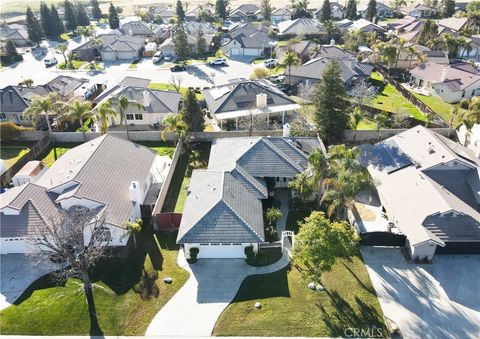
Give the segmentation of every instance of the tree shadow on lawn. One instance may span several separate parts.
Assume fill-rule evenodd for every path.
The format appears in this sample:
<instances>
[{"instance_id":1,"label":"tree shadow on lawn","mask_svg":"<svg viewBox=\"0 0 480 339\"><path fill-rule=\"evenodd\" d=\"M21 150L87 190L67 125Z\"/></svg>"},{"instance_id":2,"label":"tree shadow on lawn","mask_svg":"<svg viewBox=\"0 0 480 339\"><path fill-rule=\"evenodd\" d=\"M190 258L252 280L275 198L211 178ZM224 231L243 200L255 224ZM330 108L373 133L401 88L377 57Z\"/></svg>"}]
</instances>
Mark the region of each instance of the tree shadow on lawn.
<instances>
[{"instance_id":1,"label":"tree shadow on lawn","mask_svg":"<svg viewBox=\"0 0 480 339\"><path fill-rule=\"evenodd\" d=\"M288 267L276 272L268 274L256 275L248 276L242 283L232 303L254 300L265 299L277 297L290 297L288 281L288 273L291 269L290 264Z\"/></svg>"},{"instance_id":2,"label":"tree shadow on lawn","mask_svg":"<svg viewBox=\"0 0 480 339\"><path fill-rule=\"evenodd\" d=\"M30 298L33 293L38 290L48 289L59 286L65 287L66 281L59 282L54 276L54 275L50 273L41 277L36 280L29 286L23 292L17 299L13 304L18 306L26 300Z\"/></svg>"},{"instance_id":3,"label":"tree shadow on lawn","mask_svg":"<svg viewBox=\"0 0 480 339\"><path fill-rule=\"evenodd\" d=\"M342 265L348 270L362 288L366 291L372 294L376 294L375 290L367 285L362 281L360 279L356 274L355 272L351 270L349 266L345 264L343 260L341 260ZM359 260L363 262L363 258L360 256L362 255L358 255Z\"/></svg>"}]
</instances>

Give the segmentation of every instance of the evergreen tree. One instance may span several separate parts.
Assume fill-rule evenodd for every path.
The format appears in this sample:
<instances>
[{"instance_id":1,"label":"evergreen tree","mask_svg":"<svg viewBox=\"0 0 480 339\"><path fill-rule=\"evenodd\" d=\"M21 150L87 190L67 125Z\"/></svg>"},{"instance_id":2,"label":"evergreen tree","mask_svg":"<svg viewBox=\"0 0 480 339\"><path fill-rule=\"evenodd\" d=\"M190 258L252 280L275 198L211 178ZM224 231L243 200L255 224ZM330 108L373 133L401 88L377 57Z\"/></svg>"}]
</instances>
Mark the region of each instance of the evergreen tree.
<instances>
[{"instance_id":1,"label":"evergreen tree","mask_svg":"<svg viewBox=\"0 0 480 339\"><path fill-rule=\"evenodd\" d=\"M51 14L50 10L46 4L42 1L40 4L40 13L41 25L44 32L47 37L54 37L55 35L55 29L53 25Z\"/></svg>"},{"instance_id":2,"label":"evergreen tree","mask_svg":"<svg viewBox=\"0 0 480 339\"><path fill-rule=\"evenodd\" d=\"M261 5L261 13L263 17L263 20L267 20L270 21L271 19L272 7L270 1L271 0L262 0Z\"/></svg>"},{"instance_id":3,"label":"evergreen tree","mask_svg":"<svg viewBox=\"0 0 480 339\"><path fill-rule=\"evenodd\" d=\"M64 13L66 25L65 26L67 30L69 30L74 31L78 25L76 12L73 4L67 0L65 0L64 5Z\"/></svg>"},{"instance_id":4,"label":"evergreen tree","mask_svg":"<svg viewBox=\"0 0 480 339\"><path fill-rule=\"evenodd\" d=\"M80 3L76 3L76 7L77 23L78 26L89 26L90 24L90 20L87 15L83 6L84 5Z\"/></svg>"},{"instance_id":5,"label":"evergreen tree","mask_svg":"<svg viewBox=\"0 0 480 339\"><path fill-rule=\"evenodd\" d=\"M207 43L203 33L202 29L200 29L198 30L197 39L197 46L196 50L198 55L200 56L204 56L206 54L207 50Z\"/></svg>"},{"instance_id":6,"label":"evergreen tree","mask_svg":"<svg viewBox=\"0 0 480 339\"><path fill-rule=\"evenodd\" d=\"M65 29L63 21L60 18L56 9L54 5L52 3L50 11L52 23L52 25L54 32L54 36L58 36L66 31L65 30Z\"/></svg>"},{"instance_id":7,"label":"evergreen tree","mask_svg":"<svg viewBox=\"0 0 480 339\"><path fill-rule=\"evenodd\" d=\"M376 0L369 0L366 12L366 19L372 22L374 22L373 21L377 14L377 8L376 10L377 4Z\"/></svg>"},{"instance_id":8,"label":"evergreen tree","mask_svg":"<svg viewBox=\"0 0 480 339\"><path fill-rule=\"evenodd\" d=\"M340 67L337 61L333 60L327 66L323 72L321 80L317 86L313 99L316 112L314 117L316 126L322 139L326 141L329 145L339 141L343 138L343 131L348 127L349 111L350 105L348 101L347 95L344 83L341 78L341 72Z\"/></svg>"},{"instance_id":9,"label":"evergreen tree","mask_svg":"<svg viewBox=\"0 0 480 339\"><path fill-rule=\"evenodd\" d=\"M98 0L91 0L90 5L91 3L92 9L92 18L96 20L97 20L101 19L102 15L101 9L100 9L99 5Z\"/></svg>"},{"instance_id":10,"label":"evergreen tree","mask_svg":"<svg viewBox=\"0 0 480 339\"><path fill-rule=\"evenodd\" d=\"M432 40L436 38L438 34L438 28L437 24L433 21L429 19L425 20L424 25L421 27L418 39L418 43L425 46L427 42Z\"/></svg>"},{"instance_id":11,"label":"evergreen tree","mask_svg":"<svg viewBox=\"0 0 480 339\"><path fill-rule=\"evenodd\" d=\"M347 6L346 9L346 18L351 20L355 20L357 17L357 8L356 1L354 0L348 0Z\"/></svg>"},{"instance_id":12,"label":"evergreen tree","mask_svg":"<svg viewBox=\"0 0 480 339\"><path fill-rule=\"evenodd\" d=\"M320 13L320 18L318 19L322 22L325 22L330 20L331 18L331 9L329 0L324 0Z\"/></svg>"},{"instance_id":13,"label":"evergreen tree","mask_svg":"<svg viewBox=\"0 0 480 339\"><path fill-rule=\"evenodd\" d=\"M442 17L447 18L452 17L455 12L455 0L444 0L443 3L442 13Z\"/></svg>"},{"instance_id":14,"label":"evergreen tree","mask_svg":"<svg viewBox=\"0 0 480 339\"><path fill-rule=\"evenodd\" d=\"M193 88L189 87L187 91L183 97L183 105L182 109L183 121L186 123L188 132L199 132L203 131L204 127L204 122L203 113L197 100L195 92Z\"/></svg>"},{"instance_id":15,"label":"evergreen tree","mask_svg":"<svg viewBox=\"0 0 480 339\"><path fill-rule=\"evenodd\" d=\"M294 18L311 18L311 13L308 9L309 4L309 0L297 0L299 1L293 3L292 12L293 19Z\"/></svg>"},{"instance_id":16,"label":"evergreen tree","mask_svg":"<svg viewBox=\"0 0 480 339\"><path fill-rule=\"evenodd\" d=\"M111 2L109 9L109 25L111 29L115 29L119 28L119 20L118 15L116 9L112 3Z\"/></svg>"},{"instance_id":17,"label":"evergreen tree","mask_svg":"<svg viewBox=\"0 0 480 339\"><path fill-rule=\"evenodd\" d=\"M181 58L183 58L187 57L190 51L188 43L188 39L183 26L184 25L180 24L176 32L175 32L173 40L174 44L175 54Z\"/></svg>"},{"instance_id":18,"label":"evergreen tree","mask_svg":"<svg viewBox=\"0 0 480 339\"><path fill-rule=\"evenodd\" d=\"M181 22L185 21L185 11L184 11L182 2L179 0L177 0L176 7L176 14L178 18Z\"/></svg>"},{"instance_id":19,"label":"evergreen tree","mask_svg":"<svg viewBox=\"0 0 480 339\"><path fill-rule=\"evenodd\" d=\"M3 64L9 64L13 62L23 60L22 56L18 54L16 47L13 42L9 39L7 39L5 43L4 52L1 56L2 65Z\"/></svg>"},{"instance_id":20,"label":"evergreen tree","mask_svg":"<svg viewBox=\"0 0 480 339\"><path fill-rule=\"evenodd\" d=\"M220 18L225 20L227 17L227 0L216 0L215 11L216 15Z\"/></svg>"},{"instance_id":21,"label":"evergreen tree","mask_svg":"<svg viewBox=\"0 0 480 339\"><path fill-rule=\"evenodd\" d=\"M39 44L39 43L44 35L44 33L42 29L40 24L37 19L34 15L30 7L27 7L26 18L26 23L29 40L33 42L34 43Z\"/></svg>"}]
</instances>

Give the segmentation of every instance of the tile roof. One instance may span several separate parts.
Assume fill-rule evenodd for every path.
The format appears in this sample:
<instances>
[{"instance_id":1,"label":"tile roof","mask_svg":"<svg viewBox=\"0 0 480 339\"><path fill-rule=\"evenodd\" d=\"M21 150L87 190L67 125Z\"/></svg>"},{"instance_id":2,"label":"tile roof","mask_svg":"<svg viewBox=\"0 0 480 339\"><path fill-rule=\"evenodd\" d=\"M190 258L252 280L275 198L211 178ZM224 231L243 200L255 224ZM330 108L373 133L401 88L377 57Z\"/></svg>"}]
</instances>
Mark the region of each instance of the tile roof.
<instances>
[{"instance_id":1,"label":"tile roof","mask_svg":"<svg viewBox=\"0 0 480 339\"><path fill-rule=\"evenodd\" d=\"M293 20L289 20L278 23L279 34L288 34L295 31L292 29L300 27L304 33L320 33L322 29L322 25L319 21L315 19L305 18L298 18Z\"/></svg>"},{"instance_id":2,"label":"tile roof","mask_svg":"<svg viewBox=\"0 0 480 339\"><path fill-rule=\"evenodd\" d=\"M480 72L467 63L452 64L450 65L439 64L432 62L426 62L417 66L411 70L411 74L414 76L434 84L439 83L443 83L453 91L460 91L476 82L480 81Z\"/></svg>"},{"instance_id":3,"label":"tile roof","mask_svg":"<svg viewBox=\"0 0 480 339\"><path fill-rule=\"evenodd\" d=\"M452 17L450 18L446 18L442 19L437 22L438 25L441 26L445 27L457 32L461 30L466 26L468 22L468 18L466 17L462 17L458 18L456 17Z\"/></svg>"},{"instance_id":4,"label":"tile roof","mask_svg":"<svg viewBox=\"0 0 480 339\"><path fill-rule=\"evenodd\" d=\"M76 89L84 84L88 80L84 79L78 78L63 75L59 75L52 80L47 83L50 88L57 93L62 96L67 96L73 93Z\"/></svg>"}]
</instances>

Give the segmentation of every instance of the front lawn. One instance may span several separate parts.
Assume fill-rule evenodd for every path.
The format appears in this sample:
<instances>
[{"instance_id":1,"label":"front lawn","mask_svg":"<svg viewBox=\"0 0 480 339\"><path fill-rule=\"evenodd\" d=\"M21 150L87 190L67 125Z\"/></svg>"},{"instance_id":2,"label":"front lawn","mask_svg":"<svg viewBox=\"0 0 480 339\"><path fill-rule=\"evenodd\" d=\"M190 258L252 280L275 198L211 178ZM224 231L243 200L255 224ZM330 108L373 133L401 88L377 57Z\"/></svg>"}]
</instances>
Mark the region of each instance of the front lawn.
<instances>
[{"instance_id":1,"label":"front lawn","mask_svg":"<svg viewBox=\"0 0 480 339\"><path fill-rule=\"evenodd\" d=\"M68 63L63 62L57 65L58 69L66 70L70 69L77 70L86 65L87 61L72 60L71 64L73 65L73 68L70 67L70 63L66 62Z\"/></svg>"},{"instance_id":2,"label":"front lawn","mask_svg":"<svg viewBox=\"0 0 480 339\"><path fill-rule=\"evenodd\" d=\"M446 102L438 98L431 96L426 96L412 91L411 93L429 107L443 119L448 123L450 123L452 116L452 109L456 106ZM458 108L460 115L468 111L461 108ZM461 122L457 121L453 123L455 127Z\"/></svg>"},{"instance_id":3,"label":"front lawn","mask_svg":"<svg viewBox=\"0 0 480 339\"><path fill-rule=\"evenodd\" d=\"M149 83L148 88L156 90L167 91L176 91L175 87L172 84L168 83ZM183 94L182 95L186 93L187 89L186 87L180 87L179 89L179 93ZM204 100L204 96L200 93L196 93L196 96L197 100Z\"/></svg>"},{"instance_id":4,"label":"front lawn","mask_svg":"<svg viewBox=\"0 0 480 339\"><path fill-rule=\"evenodd\" d=\"M27 153L29 152L29 148L28 147L18 146L7 146L3 145L0 149L0 159L1 159L5 160L5 164L4 164L7 169L13 165L19 159Z\"/></svg>"},{"instance_id":5,"label":"front lawn","mask_svg":"<svg viewBox=\"0 0 480 339\"><path fill-rule=\"evenodd\" d=\"M247 277L242 284L234 300L225 310L219 318L213 332L214 336L283 336L320 337L346 337L346 328L358 328L366 331L374 326L381 328L383 333L382 337L389 337L384 323L382 311L361 256L359 254L350 261L344 260L338 261L330 272L324 274L322 278L324 285L328 292L315 292L307 288L307 282L302 280L301 273L294 267L266 275L258 275ZM261 310L254 307L257 301L262 303Z\"/></svg>"},{"instance_id":6,"label":"front lawn","mask_svg":"<svg viewBox=\"0 0 480 339\"><path fill-rule=\"evenodd\" d=\"M387 112L391 112L397 114L405 114L409 116L412 116L418 120L425 121L425 117L421 111L398 92L392 85L383 82L383 77L377 72L372 72L370 82L380 89L369 105Z\"/></svg>"},{"instance_id":7,"label":"front lawn","mask_svg":"<svg viewBox=\"0 0 480 339\"><path fill-rule=\"evenodd\" d=\"M199 144L197 147L198 152L187 154L185 153L181 154L174 172L170 186L164 204L162 208L162 212L171 212L182 213L187 196L187 191L190 181L191 174L193 169L207 168L210 151L211 143L204 142Z\"/></svg>"},{"instance_id":8,"label":"front lawn","mask_svg":"<svg viewBox=\"0 0 480 339\"><path fill-rule=\"evenodd\" d=\"M178 248L175 244L176 233L159 233L155 234L145 231L138 236L140 250L128 253L123 259L112 259L98 266L94 273L94 297L99 323L104 334L113 336L124 335L142 336L155 315L182 286L188 278L189 273L176 265ZM4 335L89 335L90 324L87 306L80 279L69 279L64 286L55 285L45 276L36 282L21 297L17 303L0 312L0 332ZM144 271L151 273L156 270L159 276L155 283L159 290L158 297L142 297L140 285ZM163 283L164 276L173 278L173 284Z\"/></svg>"}]
</instances>

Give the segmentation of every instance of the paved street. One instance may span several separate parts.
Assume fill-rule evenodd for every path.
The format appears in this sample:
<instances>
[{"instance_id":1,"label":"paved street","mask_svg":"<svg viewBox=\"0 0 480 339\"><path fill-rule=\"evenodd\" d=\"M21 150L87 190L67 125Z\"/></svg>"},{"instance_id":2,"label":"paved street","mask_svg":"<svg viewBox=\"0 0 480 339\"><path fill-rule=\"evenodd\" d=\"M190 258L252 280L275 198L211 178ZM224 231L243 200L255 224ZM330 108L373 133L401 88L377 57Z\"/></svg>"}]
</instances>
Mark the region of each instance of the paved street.
<instances>
[{"instance_id":1,"label":"paved street","mask_svg":"<svg viewBox=\"0 0 480 339\"><path fill-rule=\"evenodd\" d=\"M395 322L400 329L404 338L478 338L480 334L480 255L465 256L461 255L436 255L433 264L420 265L407 263L398 248L364 247L362 253L369 274L379 299L384 315Z\"/></svg>"},{"instance_id":2,"label":"paved street","mask_svg":"<svg viewBox=\"0 0 480 339\"><path fill-rule=\"evenodd\" d=\"M186 283L159 312L154 318L146 331L146 335L165 336L210 336L218 317L234 298L242 282L247 276L255 274L265 274L277 271L285 267L288 263L288 258L285 254L279 261L269 266L257 267L250 266L242 259L202 259L193 265L187 265L182 252L179 252L179 265L190 272L190 277ZM252 300L252 308L256 302Z\"/></svg>"}]
</instances>

